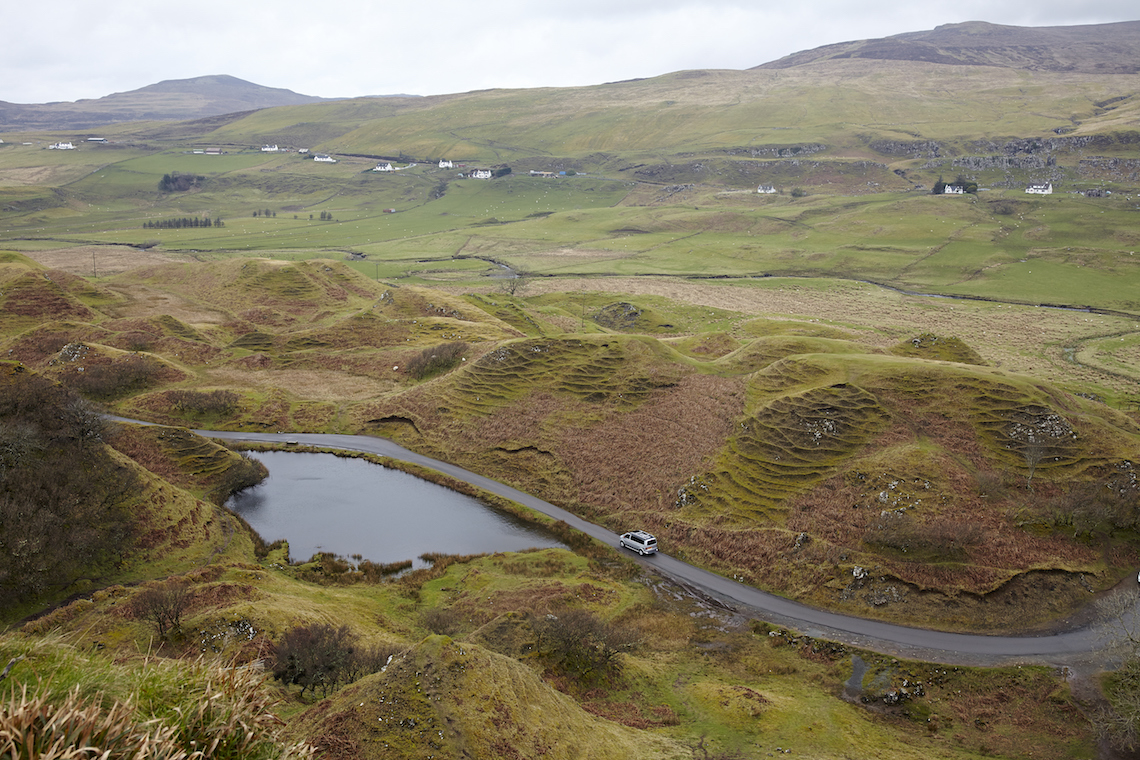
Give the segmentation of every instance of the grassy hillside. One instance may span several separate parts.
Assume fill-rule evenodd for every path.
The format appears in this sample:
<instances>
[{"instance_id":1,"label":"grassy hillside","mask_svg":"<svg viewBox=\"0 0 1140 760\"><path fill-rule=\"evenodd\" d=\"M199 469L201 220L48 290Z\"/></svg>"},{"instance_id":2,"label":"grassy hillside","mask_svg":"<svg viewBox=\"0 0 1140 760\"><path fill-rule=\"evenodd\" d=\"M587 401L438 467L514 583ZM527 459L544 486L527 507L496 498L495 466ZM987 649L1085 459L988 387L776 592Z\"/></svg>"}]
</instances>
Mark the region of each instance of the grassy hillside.
<instances>
[{"instance_id":1,"label":"grassy hillside","mask_svg":"<svg viewBox=\"0 0 1140 760\"><path fill-rule=\"evenodd\" d=\"M25 685L58 701L76 684L83 701L132 699L138 716L178 727L184 740L209 735L255 742L260 757L278 757L289 742L307 741L324 757L524 757L537 751L559 757L615 758L648 751L659 757L766 757L769 751L838 759L858 751L895 757L974 758L988 754L1082 759L1095 755L1091 732L1067 687L1050 668L1029 667L988 670L927 665L879 656L746 622L688 597L610 557L584 558L561 549L436 561L436 566L382 584L346 581L310 565L282 566L280 551L260 563L217 564L182 578L189 595L180 626L165 640L157 639L141 601L150 586L106 589L0 639L0 659L20 657L3 689ZM326 695L300 695L298 686L268 680L259 688L255 669L214 670L213 662L244 663L274 656L274 647L292 627L328 621L349 626L359 648L387 652L371 672ZM590 676L570 666L551 630L559 621L602 618L625 641L611 666ZM286 721L276 730L269 712Z\"/></svg>"},{"instance_id":2,"label":"grassy hillside","mask_svg":"<svg viewBox=\"0 0 1140 760\"><path fill-rule=\"evenodd\" d=\"M674 553L718 571L820 605L901 621L917 613L938 626L992 629L1055 619L1084 604L1088 588L1109 588L1135 563L1133 466L1140 458L1136 420L1102 403L1058 349L1059 385L1023 374L1049 355L1016 353L1047 330L1058 329L1059 345L1104 334L1109 325L1056 312L1054 325L1036 315L979 303L972 333L948 334L967 306L944 304L945 323L923 303L907 306L889 328L880 323L886 304L869 299L870 291L803 291L817 309L846 302L848 321L757 318L753 307L725 309L628 294L541 295L457 294L372 280L340 262L245 259L137 268L89 286L83 278L54 275L12 256L6 304L37 304L12 325L5 344L14 358L129 416L192 426L377 433L519 486L616 530L638 523L660 534ZM1125 409L1135 402L1129 383L1105 373L1104 398ZM769 287L746 290L777 310L789 294ZM878 583L851 585L854 567L874 568ZM26 281L44 292L35 299L23 294ZM1002 337L980 342L988 324Z\"/></svg>"}]
</instances>

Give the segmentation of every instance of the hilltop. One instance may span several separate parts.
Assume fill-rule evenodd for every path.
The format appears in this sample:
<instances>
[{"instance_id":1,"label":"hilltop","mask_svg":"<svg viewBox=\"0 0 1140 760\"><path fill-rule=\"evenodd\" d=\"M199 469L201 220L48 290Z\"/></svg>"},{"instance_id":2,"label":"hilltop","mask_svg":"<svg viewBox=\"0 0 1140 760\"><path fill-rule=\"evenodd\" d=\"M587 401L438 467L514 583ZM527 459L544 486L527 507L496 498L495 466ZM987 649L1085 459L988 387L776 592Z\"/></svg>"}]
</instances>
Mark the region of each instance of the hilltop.
<instances>
[{"instance_id":1,"label":"hilltop","mask_svg":"<svg viewBox=\"0 0 1140 760\"><path fill-rule=\"evenodd\" d=\"M213 75L176 80L166 80L127 92L115 93L96 99L40 104L20 104L0 102L0 129L65 129L90 130L116 123L136 121L163 121L186 120L273 107L321 102L322 98L298 94L288 89L267 87L226 75Z\"/></svg>"},{"instance_id":2,"label":"hilltop","mask_svg":"<svg viewBox=\"0 0 1140 760\"><path fill-rule=\"evenodd\" d=\"M1098 74L1103 75L1140 73L1140 21L1061 27L1019 27L972 21L939 26L932 30L906 33L884 38L838 43L800 52L760 65L755 69L784 69L830 61L857 59L924 62L958 66L985 66L1023 70Z\"/></svg>"}]
</instances>

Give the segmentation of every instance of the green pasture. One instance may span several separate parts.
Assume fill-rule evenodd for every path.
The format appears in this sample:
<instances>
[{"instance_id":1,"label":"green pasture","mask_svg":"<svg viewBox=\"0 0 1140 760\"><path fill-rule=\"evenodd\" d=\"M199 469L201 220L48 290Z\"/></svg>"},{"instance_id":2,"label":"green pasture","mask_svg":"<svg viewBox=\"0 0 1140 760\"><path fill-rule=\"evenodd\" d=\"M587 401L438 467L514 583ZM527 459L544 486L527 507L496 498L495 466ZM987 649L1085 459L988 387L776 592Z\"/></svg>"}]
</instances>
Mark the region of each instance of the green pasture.
<instances>
[{"instance_id":1,"label":"green pasture","mask_svg":"<svg viewBox=\"0 0 1140 760\"><path fill-rule=\"evenodd\" d=\"M34 186L0 188L2 236L8 240L51 239L65 243L157 244L163 249L213 257L250 254L342 257L351 251L368 257L354 266L373 276L479 281L496 270L478 259L498 261L521 273L546 276L663 275L703 277L814 276L869 280L905 290L986 297L1021 302L1085 305L1129 311L1140 309L1133 252L1140 247L1136 204L1125 194L1095 200L1072 194L1030 198L1020 191L985 191L976 196L953 197L911 192L839 195L725 197L710 192L641 185L587 174L541 179L518 172L490 181L467 180L427 162L395 173L372 173L372 159L347 159L333 165L317 164L296 154L265 154L253 149L215 157L178 150L146 154L130 151L54 191ZM142 225L174 217L223 218L225 227L145 230ZM159 192L158 179L173 171L205 177L200 187L184 192ZM80 164L68 151L37 151L56 162Z\"/></svg>"}]
</instances>

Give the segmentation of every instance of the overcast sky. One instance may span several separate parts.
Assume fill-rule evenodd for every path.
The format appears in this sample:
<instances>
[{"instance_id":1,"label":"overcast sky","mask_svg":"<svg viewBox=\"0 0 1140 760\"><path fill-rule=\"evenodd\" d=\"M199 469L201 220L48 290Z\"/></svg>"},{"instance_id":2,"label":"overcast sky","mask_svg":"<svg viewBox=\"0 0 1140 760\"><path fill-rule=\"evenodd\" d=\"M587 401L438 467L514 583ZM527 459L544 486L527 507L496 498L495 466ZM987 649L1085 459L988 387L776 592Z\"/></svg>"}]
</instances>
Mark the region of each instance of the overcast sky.
<instances>
[{"instance_id":1,"label":"overcast sky","mask_svg":"<svg viewBox=\"0 0 1140 760\"><path fill-rule=\"evenodd\" d=\"M18 103L69 101L131 90L164 80L224 73L259 84L324 97L394 94L440 94L499 87L578 86L700 68L749 68L795 52L837 42L880 37L971 20L1022 26L1078 25L1140 19L1134 0L958 0L933 4L916 0L751 0L386 0L276 0L200 0L194 3L172 3L168 0L59 0L42 5L15 0L0 15L5 32L0 47L0 100Z\"/></svg>"}]
</instances>

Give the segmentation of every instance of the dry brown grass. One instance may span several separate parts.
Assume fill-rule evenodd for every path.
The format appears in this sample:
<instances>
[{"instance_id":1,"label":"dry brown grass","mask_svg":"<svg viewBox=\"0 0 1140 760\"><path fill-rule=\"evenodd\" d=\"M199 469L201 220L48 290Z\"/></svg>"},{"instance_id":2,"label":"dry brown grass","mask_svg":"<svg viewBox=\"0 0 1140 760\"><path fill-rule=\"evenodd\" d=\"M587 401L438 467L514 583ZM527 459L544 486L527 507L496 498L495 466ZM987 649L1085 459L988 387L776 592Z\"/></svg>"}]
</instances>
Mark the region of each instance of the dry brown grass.
<instances>
[{"instance_id":1,"label":"dry brown grass","mask_svg":"<svg viewBox=\"0 0 1140 760\"><path fill-rule=\"evenodd\" d=\"M170 262L185 260L186 257L156 252L152 250L142 250L128 246L79 246L64 248L24 251L23 255L51 269L58 269L86 277L95 274L101 277L117 274L141 267Z\"/></svg>"},{"instance_id":2,"label":"dry brown grass","mask_svg":"<svg viewBox=\"0 0 1140 760\"><path fill-rule=\"evenodd\" d=\"M594 425L568 428L558 446L557 455L571 473L579 499L611 514L629 511L661 511L670 508L677 495L676 486L692 475L702 471L732 432L734 421L742 414L744 406L744 384L741 380L690 374L672 388L654 393L647 402L630 412L611 414Z\"/></svg>"},{"instance_id":3,"label":"dry brown grass","mask_svg":"<svg viewBox=\"0 0 1140 760\"><path fill-rule=\"evenodd\" d=\"M862 343L886 349L898 341L922 333L958 337L978 352L989 365L1057 382L1108 387L1120 392L1134 393L1135 383L1066 360L1062 347L1103 335L1136 332L1136 322L1126 318L1042 308L914 297L859 283L841 284L827 290L797 285L794 280L784 280L780 287L737 287L662 278L618 278L537 280L528 286L528 295L561 292L606 292L633 295L656 295L683 302L769 317L822 320L860 328Z\"/></svg>"},{"instance_id":4,"label":"dry brown grass","mask_svg":"<svg viewBox=\"0 0 1140 760\"><path fill-rule=\"evenodd\" d=\"M391 391L396 384L358 375L351 375L328 370L258 369L227 366L207 369L203 373L209 384L225 387L241 387L264 390L275 389L288 389L289 393L297 397L320 402L347 402L366 401Z\"/></svg>"},{"instance_id":5,"label":"dry brown grass","mask_svg":"<svg viewBox=\"0 0 1140 760\"><path fill-rule=\"evenodd\" d=\"M145 317L160 314L168 315L189 325L219 325L230 321L231 317L225 312L183 297L177 294L139 283L111 285L107 288L124 299L124 304L110 310L114 316L122 318Z\"/></svg>"}]
</instances>

